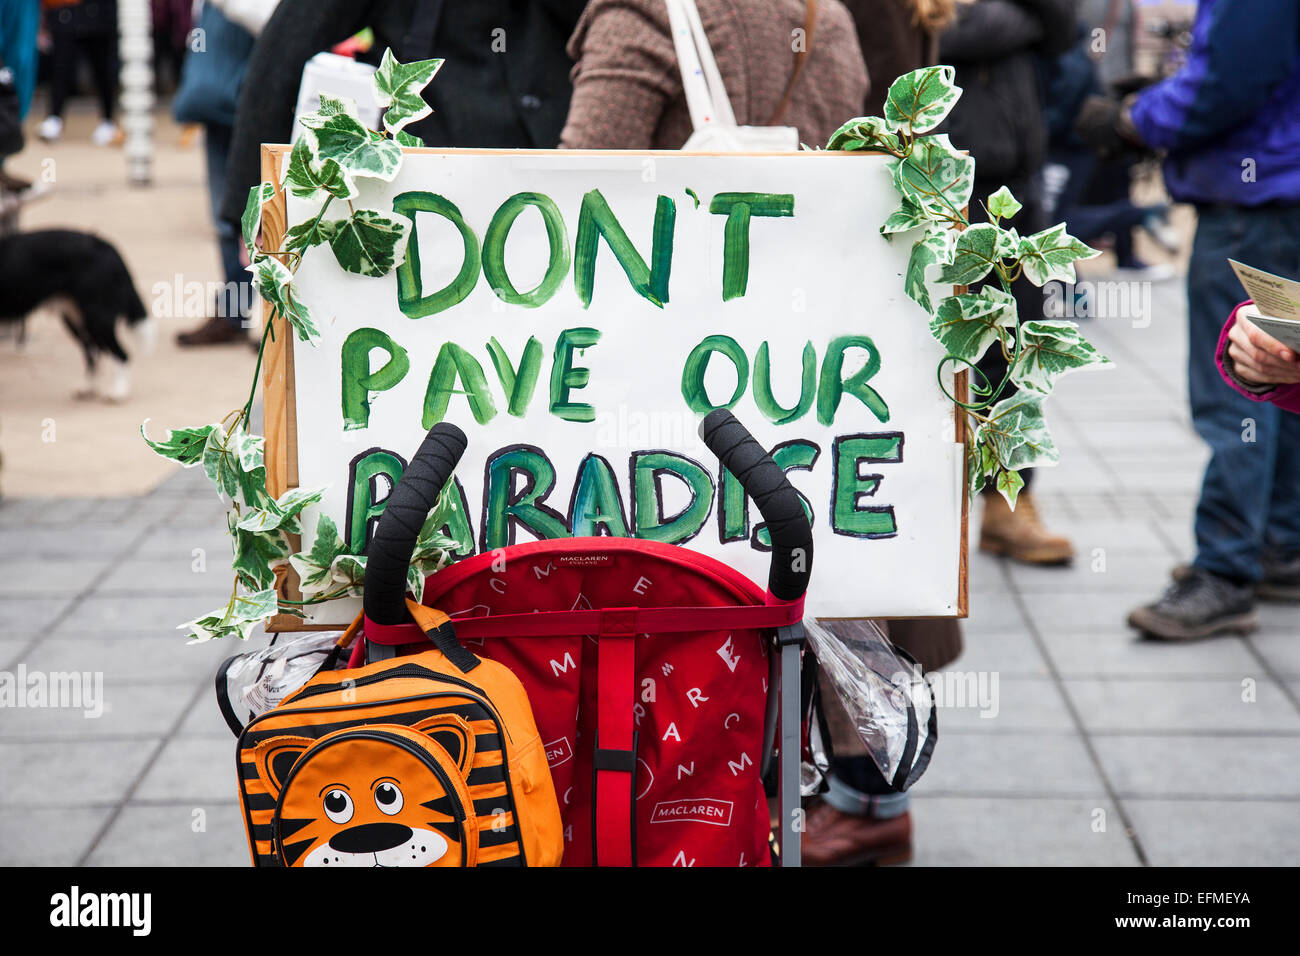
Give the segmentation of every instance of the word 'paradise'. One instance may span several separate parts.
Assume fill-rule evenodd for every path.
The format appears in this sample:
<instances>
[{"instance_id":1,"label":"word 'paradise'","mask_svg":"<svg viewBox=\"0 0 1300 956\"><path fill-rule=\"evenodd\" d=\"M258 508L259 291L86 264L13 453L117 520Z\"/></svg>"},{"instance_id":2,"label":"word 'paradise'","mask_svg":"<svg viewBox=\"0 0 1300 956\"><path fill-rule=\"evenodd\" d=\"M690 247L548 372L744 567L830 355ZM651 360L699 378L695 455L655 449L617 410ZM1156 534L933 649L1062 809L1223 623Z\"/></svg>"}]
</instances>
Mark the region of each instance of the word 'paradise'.
<instances>
[{"instance_id":1,"label":"word 'paradise'","mask_svg":"<svg viewBox=\"0 0 1300 956\"><path fill-rule=\"evenodd\" d=\"M561 512L550 499L556 486L557 470L542 449L523 443L498 449L485 459L483 502L476 535L460 476L452 478L458 502L442 531L458 543L457 554L489 551L513 544L519 527L539 539L603 535L640 538L680 545L703 532L716 503L716 532L720 543L746 541L759 550L770 550L770 536L762 522L751 528L745 493L734 476L724 468L719 478L699 461L667 450L635 451L629 455L627 468L629 495L625 502L615 469L605 457L589 452L579 465L567 506ZM902 463L905 437L899 431L836 436L831 447L832 488L826 516L835 534L864 539L891 538L898 534L893 505L863 503L875 496L885 476L864 469L865 465ZM373 447L351 459L345 526L349 549L362 554L406 462L397 452ZM812 471L823 454L817 443L795 439L772 448L772 457L783 470ZM676 484L689 502L669 515L669 484ZM803 508L815 526L817 508L800 492Z\"/></svg>"}]
</instances>

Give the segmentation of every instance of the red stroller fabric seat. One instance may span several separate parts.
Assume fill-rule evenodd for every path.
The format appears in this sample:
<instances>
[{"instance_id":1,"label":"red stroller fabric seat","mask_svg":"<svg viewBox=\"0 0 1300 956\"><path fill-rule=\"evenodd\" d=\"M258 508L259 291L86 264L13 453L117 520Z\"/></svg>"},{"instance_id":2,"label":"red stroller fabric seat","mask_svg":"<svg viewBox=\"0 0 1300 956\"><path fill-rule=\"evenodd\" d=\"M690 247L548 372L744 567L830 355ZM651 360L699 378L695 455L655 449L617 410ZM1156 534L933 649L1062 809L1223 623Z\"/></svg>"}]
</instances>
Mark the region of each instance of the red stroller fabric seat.
<instances>
[{"instance_id":1,"label":"red stroller fabric seat","mask_svg":"<svg viewBox=\"0 0 1300 956\"><path fill-rule=\"evenodd\" d=\"M767 649L757 629L722 629L660 634L577 634L553 637L462 639L474 652L507 665L525 685L544 742L565 824L565 866L612 862L630 849L627 830L599 826L600 842L593 840L593 779L631 788L635 861L638 865L769 866L767 804L760 776L768 672ZM527 543L469 558L428 578L423 603L443 609L457 624L481 616L572 610L763 605L766 592L743 575L709 557L661 543L621 538L580 538ZM592 775L599 715L607 729L601 750L635 750L635 772ZM609 721L621 719L636 745L614 747ZM622 801L616 789L603 791L601 800ZM619 615L606 612L603 619L617 622Z\"/></svg>"}]
</instances>

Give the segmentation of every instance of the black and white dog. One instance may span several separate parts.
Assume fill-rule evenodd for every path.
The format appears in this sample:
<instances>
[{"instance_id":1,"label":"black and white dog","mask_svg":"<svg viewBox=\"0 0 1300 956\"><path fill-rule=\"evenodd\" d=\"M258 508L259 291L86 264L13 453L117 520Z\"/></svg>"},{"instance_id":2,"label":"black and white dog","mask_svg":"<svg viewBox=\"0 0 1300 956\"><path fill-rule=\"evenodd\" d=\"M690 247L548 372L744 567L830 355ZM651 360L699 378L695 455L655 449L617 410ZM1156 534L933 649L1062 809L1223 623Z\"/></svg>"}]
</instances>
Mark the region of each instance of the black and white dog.
<instances>
[{"instance_id":1,"label":"black and white dog","mask_svg":"<svg viewBox=\"0 0 1300 956\"><path fill-rule=\"evenodd\" d=\"M90 234L69 230L45 230L0 235L0 323L22 322L31 313L43 307L55 310L84 350L88 378L87 386L77 397L101 397L119 402L129 393L128 356L117 339L117 323L120 318L139 331L144 345L153 327L123 259L111 243ZM111 380L101 389L97 384L97 361L105 354L113 366Z\"/></svg>"}]
</instances>

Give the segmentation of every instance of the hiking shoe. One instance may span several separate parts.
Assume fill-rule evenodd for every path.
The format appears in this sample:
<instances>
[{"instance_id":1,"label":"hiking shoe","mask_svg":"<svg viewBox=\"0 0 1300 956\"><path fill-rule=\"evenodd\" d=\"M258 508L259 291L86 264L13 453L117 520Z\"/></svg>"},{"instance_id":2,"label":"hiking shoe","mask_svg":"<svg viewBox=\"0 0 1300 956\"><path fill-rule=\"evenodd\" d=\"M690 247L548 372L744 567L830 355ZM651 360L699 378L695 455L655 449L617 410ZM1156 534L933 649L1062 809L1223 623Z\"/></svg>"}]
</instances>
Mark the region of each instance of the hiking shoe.
<instances>
[{"instance_id":1,"label":"hiking shoe","mask_svg":"<svg viewBox=\"0 0 1300 956\"><path fill-rule=\"evenodd\" d=\"M1193 567L1172 583L1161 598L1152 604L1134 610L1128 617L1128 624L1151 637L1168 640L1193 640L1225 633L1248 634L1257 628L1259 623L1251 587L1239 585L1199 568Z\"/></svg>"},{"instance_id":2,"label":"hiking shoe","mask_svg":"<svg viewBox=\"0 0 1300 956\"><path fill-rule=\"evenodd\" d=\"M1006 556L1021 562L1031 564L1056 565L1069 563L1074 557L1073 547L1067 538L1049 533L1040 520L1033 495L1027 492L1020 494L1016 508L1013 512L1001 494L992 493L984 495L985 503L978 549L986 553Z\"/></svg>"},{"instance_id":3,"label":"hiking shoe","mask_svg":"<svg viewBox=\"0 0 1300 956\"><path fill-rule=\"evenodd\" d=\"M1256 596L1262 600L1290 602L1300 602L1300 552L1287 559L1266 555L1263 561L1263 574L1255 589Z\"/></svg>"},{"instance_id":4,"label":"hiking shoe","mask_svg":"<svg viewBox=\"0 0 1300 956\"><path fill-rule=\"evenodd\" d=\"M245 343L249 341L249 337L243 329L219 317L212 317L192 331L179 333L176 338L178 345L185 347L196 347Z\"/></svg>"},{"instance_id":5,"label":"hiking shoe","mask_svg":"<svg viewBox=\"0 0 1300 956\"><path fill-rule=\"evenodd\" d=\"M1289 559L1282 559L1266 555L1263 560L1263 576L1255 586L1254 592L1257 599L1268 601L1287 602L1300 602L1300 553ZM1192 573L1192 564L1180 564L1175 566L1171 573L1175 581L1183 580Z\"/></svg>"}]
</instances>

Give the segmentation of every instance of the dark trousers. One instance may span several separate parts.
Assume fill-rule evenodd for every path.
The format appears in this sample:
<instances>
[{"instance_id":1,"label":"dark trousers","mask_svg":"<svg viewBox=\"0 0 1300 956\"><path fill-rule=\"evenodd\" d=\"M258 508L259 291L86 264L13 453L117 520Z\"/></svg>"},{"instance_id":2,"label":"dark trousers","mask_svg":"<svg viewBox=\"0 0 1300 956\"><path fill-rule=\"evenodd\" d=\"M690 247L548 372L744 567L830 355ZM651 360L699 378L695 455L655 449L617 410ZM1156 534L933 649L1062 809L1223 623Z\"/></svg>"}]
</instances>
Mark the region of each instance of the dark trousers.
<instances>
[{"instance_id":1,"label":"dark trousers","mask_svg":"<svg viewBox=\"0 0 1300 956\"><path fill-rule=\"evenodd\" d=\"M1228 258L1289 278L1300 278L1300 206L1252 208L1214 206L1198 208L1198 224L1188 275L1189 339L1189 394L1194 427L1212 449L1195 515L1196 566L1227 577L1256 582L1261 577L1261 559L1269 550L1285 558L1300 554L1300 417L1243 397L1224 383L1215 365L1215 351L1222 327L1232 310L1246 296L1229 265Z\"/></svg>"},{"instance_id":2,"label":"dark trousers","mask_svg":"<svg viewBox=\"0 0 1300 956\"><path fill-rule=\"evenodd\" d=\"M113 119L117 77L117 36L115 30L92 33L79 33L72 25L62 22L56 15L47 17L52 41L50 95L50 115L61 118L65 103L75 84L79 57L84 53L91 67L102 119L109 120Z\"/></svg>"}]
</instances>

